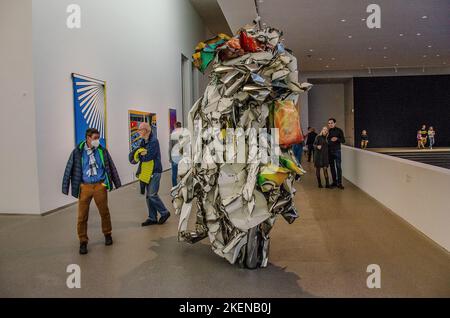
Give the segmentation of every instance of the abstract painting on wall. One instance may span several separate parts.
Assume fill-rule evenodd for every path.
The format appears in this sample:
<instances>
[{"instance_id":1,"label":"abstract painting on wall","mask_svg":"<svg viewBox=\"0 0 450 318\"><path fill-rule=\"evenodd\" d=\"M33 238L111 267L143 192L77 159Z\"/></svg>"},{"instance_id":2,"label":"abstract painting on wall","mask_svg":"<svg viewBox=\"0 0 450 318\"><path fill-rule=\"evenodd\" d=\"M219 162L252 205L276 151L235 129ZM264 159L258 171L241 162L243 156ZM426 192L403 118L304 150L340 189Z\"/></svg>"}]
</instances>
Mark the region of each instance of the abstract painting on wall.
<instances>
[{"instance_id":1,"label":"abstract painting on wall","mask_svg":"<svg viewBox=\"0 0 450 318\"><path fill-rule=\"evenodd\" d=\"M89 128L96 128L100 133L100 142L105 148L107 144L106 139L106 82L89 77L73 73L72 72L72 77L74 101L75 136L75 144L77 145L85 139L85 131Z\"/></svg>"},{"instance_id":2,"label":"abstract painting on wall","mask_svg":"<svg viewBox=\"0 0 450 318\"><path fill-rule=\"evenodd\" d=\"M156 123L156 114L152 113L139 111L129 110L129 147L131 151L138 147L140 143L141 138L138 132L139 125L144 122L151 123L153 122L153 118L155 118L154 120Z\"/></svg>"},{"instance_id":3,"label":"abstract painting on wall","mask_svg":"<svg viewBox=\"0 0 450 318\"><path fill-rule=\"evenodd\" d=\"M176 109L170 109L169 107L169 124L170 132L172 132L175 128L177 120Z\"/></svg>"}]
</instances>

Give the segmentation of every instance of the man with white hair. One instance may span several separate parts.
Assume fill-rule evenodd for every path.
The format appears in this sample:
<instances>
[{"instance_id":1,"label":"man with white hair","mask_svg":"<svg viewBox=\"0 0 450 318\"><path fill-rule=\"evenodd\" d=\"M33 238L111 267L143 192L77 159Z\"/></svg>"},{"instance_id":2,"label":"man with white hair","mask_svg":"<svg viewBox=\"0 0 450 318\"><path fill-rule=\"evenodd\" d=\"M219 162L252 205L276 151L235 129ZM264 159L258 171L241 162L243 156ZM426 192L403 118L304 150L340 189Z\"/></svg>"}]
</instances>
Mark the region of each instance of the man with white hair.
<instances>
[{"instance_id":1,"label":"man with white hair","mask_svg":"<svg viewBox=\"0 0 450 318\"><path fill-rule=\"evenodd\" d=\"M140 225L147 226L155 224L164 224L170 216L170 213L165 206L158 194L162 170L160 149L159 142L152 130L149 124L144 122L140 124L138 132L142 138L141 144L138 148L139 153L137 156L139 160L141 169L142 164L153 161L153 168L149 182L145 185L146 199L148 210L148 219ZM159 211L160 217L158 221L157 214Z\"/></svg>"}]
</instances>

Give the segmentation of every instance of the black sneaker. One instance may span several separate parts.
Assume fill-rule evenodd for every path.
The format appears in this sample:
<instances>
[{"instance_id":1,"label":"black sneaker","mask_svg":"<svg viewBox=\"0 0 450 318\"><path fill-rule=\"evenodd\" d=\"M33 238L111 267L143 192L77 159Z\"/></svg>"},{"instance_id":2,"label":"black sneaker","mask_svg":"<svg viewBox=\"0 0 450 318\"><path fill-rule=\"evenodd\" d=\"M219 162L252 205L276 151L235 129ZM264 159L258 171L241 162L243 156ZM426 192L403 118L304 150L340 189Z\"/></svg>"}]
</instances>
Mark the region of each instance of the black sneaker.
<instances>
[{"instance_id":1,"label":"black sneaker","mask_svg":"<svg viewBox=\"0 0 450 318\"><path fill-rule=\"evenodd\" d=\"M79 254L84 255L88 253L87 247L87 243L80 243Z\"/></svg>"},{"instance_id":2,"label":"black sneaker","mask_svg":"<svg viewBox=\"0 0 450 318\"><path fill-rule=\"evenodd\" d=\"M344 186L341 184L340 184L336 186L338 187L338 188L342 190L344 190Z\"/></svg>"},{"instance_id":3,"label":"black sneaker","mask_svg":"<svg viewBox=\"0 0 450 318\"><path fill-rule=\"evenodd\" d=\"M322 184L318 184L318 188L323 188Z\"/></svg>"},{"instance_id":4,"label":"black sneaker","mask_svg":"<svg viewBox=\"0 0 450 318\"><path fill-rule=\"evenodd\" d=\"M170 216L170 212L166 212L168 213L163 216L161 216L158 222L158 224L160 224L161 225L165 223Z\"/></svg>"},{"instance_id":5,"label":"black sneaker","mask_svg":"<svg viewBox=\"0 0 450 318\"><path fill-rule=\"evenodd\" d=\"M157 221L153 221L149 219L146 220L146 221L141 224L141 226L148 226L153 225L158 223Z\"/></svg>"},{"instance_id":6,"label":"black sneaker","mask_svg":"<svg viewBox=\"0 0 450 318\"><path fill-rule=\"evenodd\" d=\"M332 189L337 187L337 184L334 183L333 182L330 186L331 190Z\"/></svg>"},{"instance_id":7,"label":"black sneaker","mask_svg":"<svg viewBox=\"0 0 450 318\"><path fill-rule=\"evenodd\" d=\"M105 245L108 246L112 245L113 243L112 237L110 233L109 235L105 235Z\"/></svg>"}]
</instances>

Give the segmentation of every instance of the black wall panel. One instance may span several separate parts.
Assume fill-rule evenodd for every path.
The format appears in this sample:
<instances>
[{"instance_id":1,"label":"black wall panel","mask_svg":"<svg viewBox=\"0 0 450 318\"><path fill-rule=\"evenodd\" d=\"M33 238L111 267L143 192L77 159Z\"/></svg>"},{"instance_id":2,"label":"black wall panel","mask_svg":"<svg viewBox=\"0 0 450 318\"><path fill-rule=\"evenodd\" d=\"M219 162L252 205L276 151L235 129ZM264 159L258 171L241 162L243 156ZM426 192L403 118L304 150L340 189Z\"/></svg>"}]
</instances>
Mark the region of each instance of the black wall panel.
<instances>
[{"instance_id":1,"label":"black wall panel","mask_svg":"<svg viewBox=\"0 0 450 318\"><path fill-rule=\"evenodd\" d=\"M413 147L417 145L416 133L423 123L436 129L436 146L450 146L450 75L434 75L432 76L409 76L387 77L368 77L354 78L355 145L359 145L361 130L366 129L369 135L369 147Z\"/></svg>"}]
</instances>

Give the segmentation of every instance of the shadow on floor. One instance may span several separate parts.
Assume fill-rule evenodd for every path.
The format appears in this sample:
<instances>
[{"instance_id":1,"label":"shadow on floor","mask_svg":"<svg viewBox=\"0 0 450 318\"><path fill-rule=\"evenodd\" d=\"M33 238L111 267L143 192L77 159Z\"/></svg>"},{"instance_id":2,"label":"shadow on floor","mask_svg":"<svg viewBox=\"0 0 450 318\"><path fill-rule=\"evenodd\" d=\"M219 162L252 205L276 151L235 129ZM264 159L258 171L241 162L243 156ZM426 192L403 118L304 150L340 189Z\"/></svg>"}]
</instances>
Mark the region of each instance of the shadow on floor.
<instances>
[{"instance_id":1,"label":"shadow on floor","mask_svg":"<svg viewBox=\"0 0 450 318\"><path fill-rule=\"evenodd\" d=\"M131 297L316 297L303 290L297 283L301 278L295 274L287 272L282 268L269 263L268 267L256 270L243 269L229 263L215 254L207 244L199 243L193 245L177 242L176 236L157 240L150 250L158 255L151 260L146 261L122 277L122 282L119 294L125 294Z\"/></svg>"}]
</instances>

